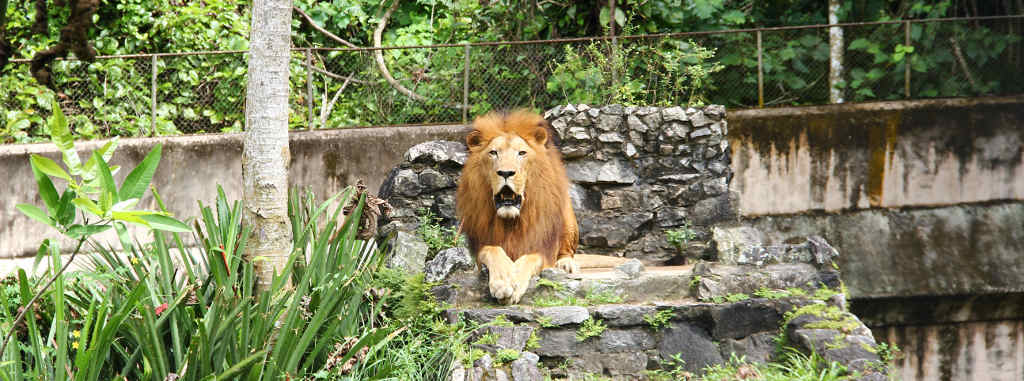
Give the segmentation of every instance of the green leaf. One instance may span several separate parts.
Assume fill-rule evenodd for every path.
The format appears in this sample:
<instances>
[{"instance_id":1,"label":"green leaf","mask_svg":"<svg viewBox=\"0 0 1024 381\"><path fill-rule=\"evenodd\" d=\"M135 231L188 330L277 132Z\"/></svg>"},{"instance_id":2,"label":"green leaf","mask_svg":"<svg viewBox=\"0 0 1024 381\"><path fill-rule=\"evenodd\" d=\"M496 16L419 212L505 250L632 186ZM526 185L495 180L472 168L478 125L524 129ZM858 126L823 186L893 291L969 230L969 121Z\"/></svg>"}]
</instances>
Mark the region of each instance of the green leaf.
<instances>
[{"instance_id":1,"label":"green leaf","mask_svg":"<svg viewBox=\"0 0 1024 381\"><path fill-rule=\"evenodd\" d=\"M98 206L93 200L86 198L81 197L77 197L72 200L73 204L99 217L104 218L105 211Z\"/></svg>"},{"instance_id":2,"label":"green leaf","mask_svg":"<svg viewBox=\"0 0 1024 381\"><path fill-rule=\"evenodd\" d=\"M103 160L109 163L115 149L119 142L119 137L114 137L102 147L95 152L98 152ZM83 173L93 173L95 168L96 162L95 155L92 155L82 167ZM115 172L112 167L111 172Z\"/></svg>"},{"instance_id":3,"label":"green leaf","mask_svg":"<svg viewBox=\"0 0 1024 381\"><path fill-rule=\"evenodd\" d=\"M30 158L30 162L34 167L39 169L42 172L50 176L60 178L70 182L72 181L71 177L54 161L46 157L35 154L32 154Z\"/></svg>"},{"instance_id":4,"label":"green leaf","mask_svg":"<svg viewBox=\"0 0 1024 381\"><path fill-rule=\"evenodd\" d=\"M75 216L76 208L72 201L76 197L76 193L71 189L69 188L64 191L59 201L59 205L55 217L57 221L60 225L67 225L73 223Z\"/></svg>"},{"instance_id":5,"label":"green leaf","mask_svg":"<svg viewBox=\"0 0 1024 381\"><path fill-rule=\"evenodd\" d=\"M15 206L17 209L29 217L41 222L52 227L56 228L56 226L52 219L42 210L35 205L27 204L19 204Z\"/></svg>"},{"instance_id":6,"label":"green leaf","mask_svg":"<svg viewBox=\"0 0 1024 381\"><path fill-rule=\"evenodd\" d=\"M101 158L98 152L94 152L93 156L97 161L97 171L101 186L100 195L100 207L105 211L109 211L113 204L119 201L118 192L111 173L106 161Z\"/></svg>"},{"instance_id":7,"label":"green leaf","mask_svg":"<svg viewBox=\"0 0 1024 381\"><path fill-rule=\"evenodd\" d=\"M59 199L55 188L50 178L32 162L30 158L31 167L39 189L39 194L48 210L55 213L57 211L59 204Z\"/></svg>"},{"instance_id":8,"label":"green leaf","mask_svg":"<svg viewBox=\"0 0 1024 381\"><path fill-rule=\"evenodd\" d=\"M733 24L737 25L742 24L746 21L746 14L739 10L729 10L720 16L723 21L728 24Z\"/></svg>"},{"instance_id":9,"label":"green leaf","mask_svg":"<svg viewBox=\"0 0 1024 381\"><path fill-rule=\"evenodd\" d=\"M76 224L71 226L66 233L70 237L76 239L89 236L109 230L111 227L111 225L82 225Z\"/></svg>"},{"instance_id":10,"label":"green leaf","mask_svg":"<svg viewBox=\"0 0 1024 381\"><path fill-rule=\"evenodd\" d=\"M74 147L74 140L67 126L67 121L59 106L55 105L53 108L53 114L48 120L48 124L51 141L63 152L63 159L71 174L80 176L82 172L80 159Z\"/></svg>"},{"instance_id":11,"label":"green leaf","mask_svg":"<svg viewBox=\"0 0 1024 381\"><path fill-rule=\"evenodd\" d=\"M186 233L192 231L187 225L171 217L158 214L154 214L150 215L144 215L139 217L148 223L151 228L158 230Z\"/></svg>"},{"instance_id":12,"label":"green leaf","mask_svg":"<svg viewBox=\"0 0 1024 381\"><path fill-rule=\"evenodd\" d=\"M848 47L849 50L862 50L866 48L870 45L869 41L863 38L858 38L851 42L849 46Z\"/></svg>"},{"instance_id":13,"label":"green leaf","mask_svg":"<svg viewBox=\"0 0 1024 381\"><path fill-rule=\"evenodd\" d=\"M120 189L119 198L123 200L142 197L151 182L158 165L161 157L162 145L157 144L138 165L126 177Z\"/></svg>"}]
</instances>

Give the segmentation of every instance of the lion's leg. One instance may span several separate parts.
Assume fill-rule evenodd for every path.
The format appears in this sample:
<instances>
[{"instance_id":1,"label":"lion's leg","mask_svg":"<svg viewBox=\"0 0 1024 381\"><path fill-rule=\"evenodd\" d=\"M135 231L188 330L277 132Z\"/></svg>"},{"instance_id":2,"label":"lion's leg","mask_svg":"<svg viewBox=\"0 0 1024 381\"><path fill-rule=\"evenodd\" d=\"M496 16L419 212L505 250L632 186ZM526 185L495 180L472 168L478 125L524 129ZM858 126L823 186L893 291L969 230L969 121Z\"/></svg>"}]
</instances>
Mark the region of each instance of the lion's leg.
<instances>
[{"instance_id":1,"label":"lion's leg","mask_svg":"<svg viewBox=\"0 0 1024 381\"><path fill-rule=\"evenodd\" d=\"M543 258L540 254L535 253L522 256L514 262L515 271L512 297L508 300L508 304L516 304L526 292L529 286L532 277L539 274L543 266Z\"/></svg>"},{"instance_id":2,"label":"lion's leg","mask_svg":"<svg viewBox=\"0 0 1024 381\"><path fill-rule=\"evenodd\" d=\"M483 246L478 253L478 262L487 266L489 274L489 290L492 296L500 301L509 300L515 292L515 287L517 268L502 247L494 246Z\"/></svg>"}]
</instances>

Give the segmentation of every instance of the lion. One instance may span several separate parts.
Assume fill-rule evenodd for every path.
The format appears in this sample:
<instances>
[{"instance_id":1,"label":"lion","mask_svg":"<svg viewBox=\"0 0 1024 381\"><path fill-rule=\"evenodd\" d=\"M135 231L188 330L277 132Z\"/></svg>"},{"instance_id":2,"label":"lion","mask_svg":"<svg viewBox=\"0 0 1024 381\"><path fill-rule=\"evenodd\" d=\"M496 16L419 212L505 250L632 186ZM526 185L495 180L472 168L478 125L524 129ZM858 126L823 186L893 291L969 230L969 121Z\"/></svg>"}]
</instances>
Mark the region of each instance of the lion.
<instances>
[{"instance_id":1,"label":"lion","mask_svg":"<svg viewBox=\"0 0 1024 381\"><path fill-rule=\"evenodd\" d=\"M579 231L569 195L569 181L550 126L544 118L533 112L519 110L510 112L493 112L477 118L466 139L469 154L461 174L456 194L456 211L471 251L479 265L485 265L489 272L489 292L503 304L517 304L528 288L531 278L546 268L556 267L570 273L579 272L581 267L609 267L622 263L626 259L605 256L577 254Z\"/></svg>"}]
</instances>

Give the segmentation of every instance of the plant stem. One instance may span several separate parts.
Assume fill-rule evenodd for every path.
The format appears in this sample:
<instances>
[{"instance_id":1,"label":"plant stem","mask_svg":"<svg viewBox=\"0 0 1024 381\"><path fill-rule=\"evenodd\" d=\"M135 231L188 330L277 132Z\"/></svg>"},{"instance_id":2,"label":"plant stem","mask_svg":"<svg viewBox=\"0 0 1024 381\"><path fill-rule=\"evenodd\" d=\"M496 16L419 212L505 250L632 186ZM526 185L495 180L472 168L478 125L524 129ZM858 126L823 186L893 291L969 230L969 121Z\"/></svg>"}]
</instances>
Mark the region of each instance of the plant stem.
<instances>
[{"instance_id":1,"label":"plant stem","mask_svg":"<svg viewBox=\"0 0 1024 381\"><path fill-rule=\"evenodd\" d=\"M80 251L81 248L88 236L79 238L76 248L72 253L69 259L51 279L37 292L17 316L11 326L10 331L6 334L2 345L0 345L0 357L4 354L7 346L15 331L17 326L24 318L27 312L32 309L32 308L35 303L45 292L66 270Z\"/></svg>"}]
</instances>

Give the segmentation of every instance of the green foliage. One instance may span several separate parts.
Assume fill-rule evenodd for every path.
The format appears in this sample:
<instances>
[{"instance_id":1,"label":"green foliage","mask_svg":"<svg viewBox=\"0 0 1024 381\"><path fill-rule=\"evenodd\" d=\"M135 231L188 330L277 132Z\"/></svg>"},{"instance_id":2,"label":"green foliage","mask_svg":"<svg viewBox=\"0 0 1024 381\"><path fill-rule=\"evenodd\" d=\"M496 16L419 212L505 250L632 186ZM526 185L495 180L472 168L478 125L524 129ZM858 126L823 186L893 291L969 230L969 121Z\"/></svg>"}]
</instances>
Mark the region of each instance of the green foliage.
<instances>
[{"instance_id":1,"label":"green foliage","mask_svg":"<svg viewBox=\"0 0 1024 381\"><path fill-rule=\"evenodd\" d=\"M887 364L892 364L895 360L899 358L901 350L896 344L891 344L884 342L880 342L871 350L878 355L882 363Z\"/></svg>"},{"instance_id":2,"label":"green foliage","mask_svg":"<svg viewBox=\"0 0 1024 381\"><path fill-rule=\"evenodd\" d=\"M744 293L735 293L733 294L729 294L724 296L717 296L712 298L712 302L717 304L726 303L733 303L738 302L749 299L751 297Z\"/></svg>"},{"instance_id":3,"label":"green foliage","mask_svg":"<svg viewBox=\"0 0 1024 381\"><path fill-rule=\"evenodd\" d=\"M664 39L652 45L636 44L612 44L606 41L590 43L578 52L570 45L564 46L564 59L553 67L546 83L548 92L561 97L563 103L607 104L612 103L643 105L651 104L666 105L678 104L700 106L707 102L705 93L711 86L710 75L725 68L718 63L708 61L715 56L715 50L700 46L692 40L682 41Z\"/></svg>"},{"instance_id":4,"label":"green foliage","mask_svg":"<svg viewBox=\"0 0 1024 381\"><path fill-rule=\"evenodd\" d=\"M532 331L530 336L524 345L524 349L528 351L539 348L540 344L540 339L537 334L537 330Z\"/></svg>"},{"instance_id":5,"label":"green foliage","mask_svg":"<svg viewBox=\"0 0 1024 381\"><path fill-rule=\"evenodd\" d=\"M579 327L576 334L576 339L581 342L593 337L601 335L607 327L600 319L588 318Z\"/></svg>"},{"instance_id":6,"label":"green foliage","mask_svg":"<svg viewBox=\"0 0 1024 381\"><path fill-rule=\"evenodd\" d=\"M552 318L549 316L540 316L536 319L541 328L549 328L554 327L554 324L552 324Z\"/></svg>"},{"instance_id":7,"label":"green foliage","mask_svg":"<svg viewBox=\"0 0 1024 381\"><path fill-rule=\"evenodd\" d=\"M621 303L624 299L622 295L611 289L598 290L592 287L585 292L584 298L580 299L574 293L568 292L562 289L551 295L540 295L534 298L532 305L539 307L570 306L590 306ZM564 287L562 284L558 286Z\"/></svg>"},{"instance_id":8,"label":"green foliage","mask_svg":"<svg viewBox=\"0 0 1024 381\"><path fill-rule=\"evenodd\" d=\"M733 355L728 362L706 367L702 379L710 381L721 381L741 379L755 379L769 381L837 381L854 379L852 374L840 363L827 361L815 352L808 356L794 349L790 348L784 352L780 361L761 364L748 362L744 359Z\"/></svg>"},{"instance_id":9,"label":"green foliage","mask_svg":"<svg viewBox=\"0 0 1024 381\"><path fill-rule=\"evenodd\" d=\"M67 368L79 379L155 379L174 372L180 380L217 379L277 379L285 375L302 375L334 370L325 368L328 356L343 362L356 357L355 374L384 376L393 372L391 367L381 367L380 351L402 328L375 328L366 320L380 313L381 305L366 302L372 270L378 266L379 253L355 238L359 208L339 227L340 205L326 221L316 222L327 206L326 202L298 226L308 226L313 233L299 237L284 273L276 276L268 292L256 294L252 263L241 259L246 243L236 238L249 235L240 223L242 212L240 201L230 205L221 191L213 208L203 206L194 231L200 242L198 255L191 255L177 229L170 229L171 235L154 231L151 244L122 238L123 254L95 242L87 270L56 275L53 289L46 289L40 304L13 345L4 352L0 372L5 379L65 377ZM109 207L110 217L102 218L119 223L114 206L125 197L137 198L146 187L158 156L151 154L126 179L119 190L111 179L104 155L112 152L112 145L102 153L94 153L92 163L78 164L66 158L76 195L89 194L90 181L80 179L93 172L97 180L98 199L90 201L101 211ZM35 281L22 272L18 278L21 300L3 299L2 314L8 316L25 302ZM54 261L51 271L59 267L57 246L44 244L45 254ZM177 224L139 218L153 229L177 228ZM345 190L341 205L345 205L355 190ZM331 350L331 344L344 341L352 345ZM300 269L299 258L312 264ZM57 345L43 345L51 336ZM163 209L159 195L154 193L158 205Z\"/></svg>"},{"instance_id":10,"label":"green foliage","mask_svg":"<svg viewBox=\"0 0 1024 381\"><path fill-rule=\"evenodd\" d=\"M498 338L498 334L491 332L493 333L488 333L481 336L476 340L471 344L478 345L496 345Z\"/></svg>"},{"instance_id":11,"label":"green foliage","mask_svg":"<svg viewBox=\"0 0 1024 381\"><path fill-rule=\"evenodd\" d=\"M675 353L667 360L662 360L660 363L660 369L646 371L646 374L651 381L673 381L688 380L692 378L692 374L684 370L685 362L681 357L681 353Z\"/></svg>"},{"instance_id":12,"label":"green foliage","mask_svg":"<svg viewBox=\"0 0 1024 381\"><path fill-rule=\"evenodd\" d=\"M805 325L806 328L815 329L831 329L836 330L844 334L849 334L862 325L853 315L834 306L819 302L806 305L784 314L784 322L782 326L785 327L793 319L802 315L812 315L822 318L822 320L809 323Z\"/></svg>"},{"instance_id":13,"label":"green foliage","mask_svg":"<svg viewBox=\"0 0 1024 381\"><path fill-rule=\"evenodd\" d=\"M522 355L518 350L510 349L504 348L506 349L499 349L496 354L494 362L499 366L510 363L518 359Z\"/></svg>"},{"instance_id":14,"label":"green foliage","mask_svg":"<svg viewBox=\"0 0 1024 381\"><path fill-rule=\"evenodd\" d=\"M549 288L554 291L558 292L565 291L566 286L560 283L551 280L546 278L539 278L537 282L537 287L545 287Z\"/></svg>"},{"instance_id":15,"label":"green foliage","mask_svg":"<svg viewBox=\"0 0 1024 381\"><path fill-rule=\"evenodd\" d=\"M48 119L48 131L51 139L62 152L62 159L67 171L50 158L34 154L29 159L44 208L29 204L18 204L16 208L29 217L54 228L67 237L79 241L79 245L93 235L114 228L125 248L131 246L125 224L129 223L151 229L174 232L190 232L189 227L163 211L139 210L134 208L149 186L160 159L161 145L155 146L138 165L125 178L119 188L111 176L121 168L108 164L118 143L118 139L113 139L92 154L85 164L81 162L66 120L59 107L55 107L53 116ZM59 195L54 184L55 179L66 183L65 189ZM54 245L53 250L59 251L56 241L44 240L43 245L47 246ZM82 215L81 221L76 216L80 211ZM41 250L40 255L46 254Z\"/></svg>"},{"instance_id":16,"label":"green foliage","mask_svg":"<svg viewBox=\"0 0 1024 381\"><path fill-rule=\"evenodd\" d=\"M658 331L667 326L671 319L675 317L675 313L670 310L660 310L653 313L644 315L643 318L653 330Z\"/></svg>"},{"instance_id":17,"label":"green foliage","mask_svg":"<svg viewBox=\"0 0 1024 381\"><path fill-rule=\"evenodd\" d=\"M433 258L439 252L448 248L464 246L466 245L464 236L458 233L457 229L443 226L441 224L441 218L437 217L428 209L422 208L418 210L419 225L416 230L416 234L427 244L428 248L427 259Z\"/></svg>"},{"instance_id":18,"label":"green foliage","mask_svg":"<svg viewBox=\"0 0 1024 381\"><path fill-rule=\"evenodd\" d=\"M681 253L684 247L691 241L696 238L696 232L691 226L689 221L684 221L680 227L671 229L665 231L667 241Z\"/></svg>"}]
</instances>

